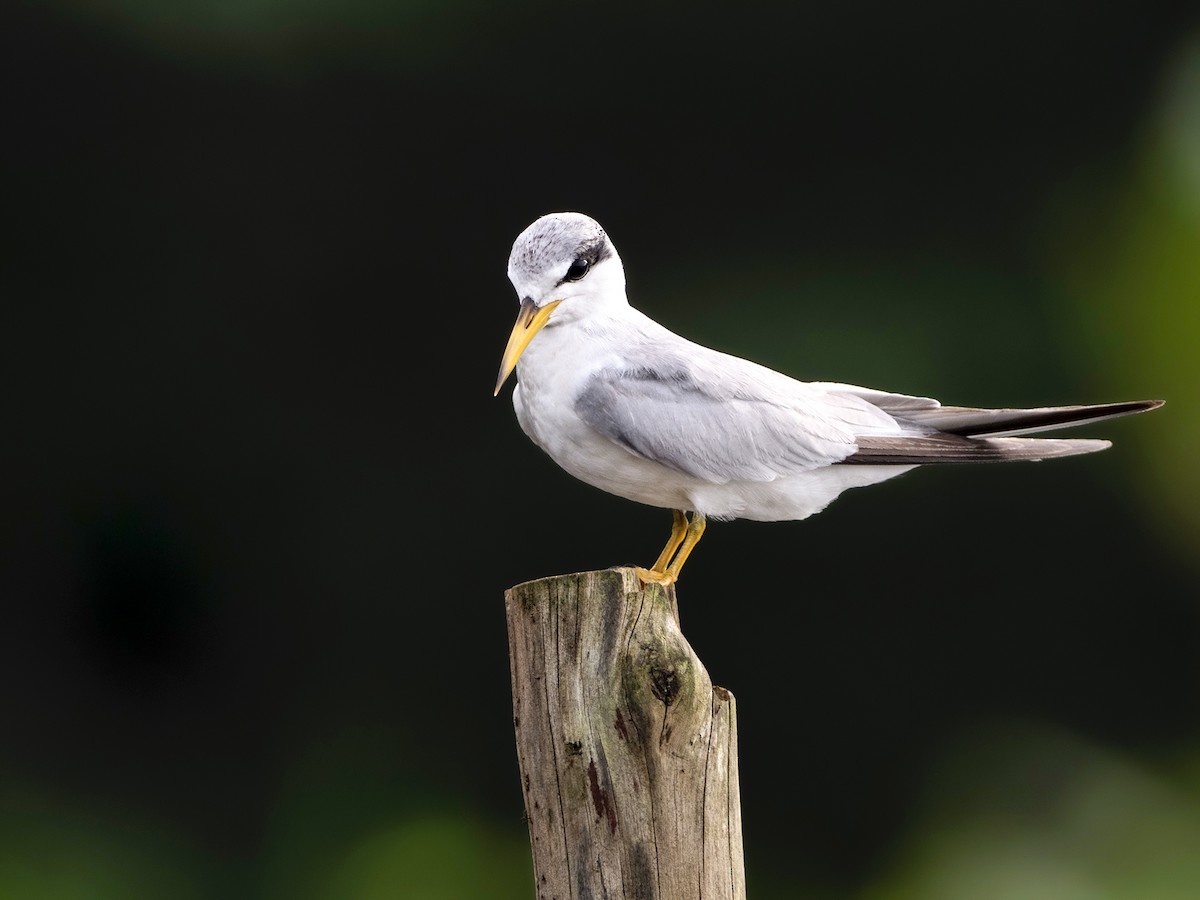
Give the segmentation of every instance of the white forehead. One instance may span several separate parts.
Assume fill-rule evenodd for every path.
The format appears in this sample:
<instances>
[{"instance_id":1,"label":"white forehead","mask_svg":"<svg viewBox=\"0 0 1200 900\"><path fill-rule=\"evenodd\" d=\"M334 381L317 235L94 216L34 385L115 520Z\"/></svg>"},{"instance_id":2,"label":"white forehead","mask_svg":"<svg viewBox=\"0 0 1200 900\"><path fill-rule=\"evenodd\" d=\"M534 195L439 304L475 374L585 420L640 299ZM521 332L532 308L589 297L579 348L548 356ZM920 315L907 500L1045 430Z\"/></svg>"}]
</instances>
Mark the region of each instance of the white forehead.
<instances>
[{"instance_id":1,"label":"white forehead","mask_svg":"<svg viewBox=\"0 0 1200 900\"><path fill-rule=\"evenodd\" d=\"M542 216L529 225L514 241L508 264L509 278L515 282L527 282L536 280L554 270L565 267L580 256L590 256L594 262L608 244L607 234L595 220L581 213L561 212Z\"/></svg>"}]
</instances>

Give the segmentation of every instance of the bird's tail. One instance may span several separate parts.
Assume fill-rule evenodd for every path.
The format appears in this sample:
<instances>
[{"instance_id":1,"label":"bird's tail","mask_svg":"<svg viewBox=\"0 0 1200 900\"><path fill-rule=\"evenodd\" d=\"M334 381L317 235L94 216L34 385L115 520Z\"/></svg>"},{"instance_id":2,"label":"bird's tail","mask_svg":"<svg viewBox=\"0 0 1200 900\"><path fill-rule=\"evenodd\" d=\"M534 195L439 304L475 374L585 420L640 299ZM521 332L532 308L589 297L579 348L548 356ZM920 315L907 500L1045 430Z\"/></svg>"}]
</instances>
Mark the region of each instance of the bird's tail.
<instances>
[{"instance_id":1,"label":"bird's tail","mask_svg":"<svg viewBox=\"0 0 1200 900\"><path fill-rule=\"evenodd\" d=\"M858 451L842 461L848 464L883 465L907 465L1047 459L1095 452L1111 446L1110 441L1091 439L1043 439L1010 437L1015 434L1027 434L1104 420L1151 410L1163 405L1163 401L1152 400L1092 405L1020 409L981 409L937 406L892 413L898 421L928 429L928 433L911 435L865 435L857 438Z\"/></svg>"},{"instance_id":2,"label":"bird's tail","mask_svg":"<svg viewBox=\"0 0 1200 900\"><path fill-rule=\"evenodd\" d=\"M930 428L937 432L972 437L1000 437L1040 432L1105 420L1148 411L1164 405L1161 399L1100 404L1020 409L985 409L945 406L899 411L892 414L899 420Z\"/></svg>"}]
</instances>

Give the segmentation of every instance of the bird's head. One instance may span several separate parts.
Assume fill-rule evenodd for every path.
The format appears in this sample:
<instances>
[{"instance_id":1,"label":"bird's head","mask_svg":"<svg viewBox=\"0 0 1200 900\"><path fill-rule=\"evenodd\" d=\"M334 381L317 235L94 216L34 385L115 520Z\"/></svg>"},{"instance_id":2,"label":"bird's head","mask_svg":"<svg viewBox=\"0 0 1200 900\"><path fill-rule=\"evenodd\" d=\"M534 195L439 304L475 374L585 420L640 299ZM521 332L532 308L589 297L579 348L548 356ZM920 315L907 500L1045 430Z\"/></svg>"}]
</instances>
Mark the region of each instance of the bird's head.
<instances>
[{"instance_id":1,"label":"bird's head","mask_svg":"<svg viewBox=\"0 0 1200 900\"><path fill-rule=\"evenodd\" d=\"M625 276L619 256L604 230L594 219L580 213L562 212L541 216L530 225L515 239L508 263L508 276L520 301L520 310L503 357L495 390L497 394L523 352L541 329L553 320L562 321L583 316L601 306L616 303L625 304Z\"/></svg>"}]
</instances>

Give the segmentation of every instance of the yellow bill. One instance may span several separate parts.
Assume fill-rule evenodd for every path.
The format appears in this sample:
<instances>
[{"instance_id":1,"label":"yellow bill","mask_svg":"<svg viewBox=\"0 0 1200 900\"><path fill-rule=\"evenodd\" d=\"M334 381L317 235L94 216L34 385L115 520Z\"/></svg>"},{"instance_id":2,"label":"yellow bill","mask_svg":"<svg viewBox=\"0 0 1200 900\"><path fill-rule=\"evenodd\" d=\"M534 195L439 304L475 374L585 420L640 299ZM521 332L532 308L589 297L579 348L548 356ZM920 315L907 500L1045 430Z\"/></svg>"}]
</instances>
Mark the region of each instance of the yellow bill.
<instances>
[{"instance_id":1,"label":"yellow bill","mask_svg":"<svg viewBox=\"0 0 1200 900\"><path fill-rule=\"evenodd\" d=\"M517 364L518 360L529 344L546 323L553 309L563 301L555 300L539 308L530 301L523 301L515 324L503 355L494 394L495 397Z\"/></svg>"}]
</instances>

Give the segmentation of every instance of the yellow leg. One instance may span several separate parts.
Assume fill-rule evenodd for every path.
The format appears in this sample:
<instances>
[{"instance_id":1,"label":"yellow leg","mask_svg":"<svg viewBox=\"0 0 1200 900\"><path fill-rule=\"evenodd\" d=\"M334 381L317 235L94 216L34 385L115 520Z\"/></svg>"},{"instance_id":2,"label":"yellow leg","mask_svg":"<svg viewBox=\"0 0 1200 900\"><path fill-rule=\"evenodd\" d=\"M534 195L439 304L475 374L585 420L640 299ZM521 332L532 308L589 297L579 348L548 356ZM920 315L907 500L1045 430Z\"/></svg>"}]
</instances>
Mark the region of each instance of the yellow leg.
<instances>
[{"instance_id":1,"label":"yellow leg","mask_svg":"<svg viewBox=\"0 0 1200 900\"><path fill-rule=\"evenodd\" d=\"M674 583L684 562L700 538L705 528L706 520L702 513L693 513L690 523L684 512L673 509L673 523L671 536L655 564L648 570L637 566L636 571L643 583L656 583L667 585Z\"/></svg>"},{"instance_id":2,"label":"yellow leg","mask_svg":"<svg viewBox=\"0 0 1200 900\"><path fill-rule=\"evenodd\" d=\"M684 539L667 571L671 584L677 580L681 569L690 554L704 533L706 526L706 517L701 513L694 511Z\"/></svg>"},{"instance_id":3,"label":"yellow leg","mask_svg":"<svg viewBox=\"0 0 1200 900\"><path fill-rule=\"evenodd\" d=\"M670 562L676 551L684 539L689 523L685 514L679 510L672 510L673 516L673 522L671 536L659 557L652 567L652 571L665 573Z\"/></svg>"}]
</instances>

